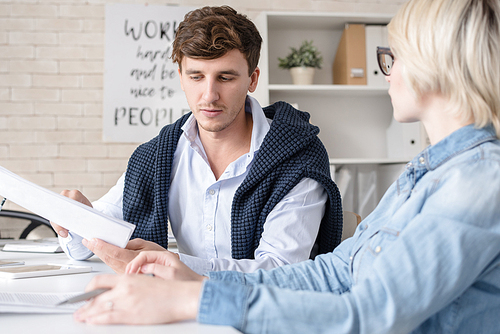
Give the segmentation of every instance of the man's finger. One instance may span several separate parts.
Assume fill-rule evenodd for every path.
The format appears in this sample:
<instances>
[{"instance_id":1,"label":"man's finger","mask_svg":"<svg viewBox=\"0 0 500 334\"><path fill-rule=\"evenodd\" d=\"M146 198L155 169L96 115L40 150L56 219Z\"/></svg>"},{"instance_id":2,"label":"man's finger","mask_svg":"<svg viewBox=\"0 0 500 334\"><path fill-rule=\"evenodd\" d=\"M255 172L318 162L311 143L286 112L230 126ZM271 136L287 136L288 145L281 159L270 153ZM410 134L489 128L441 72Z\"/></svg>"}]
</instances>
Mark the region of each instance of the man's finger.
<instances>
[{"instance_id":1,"label":"man's finger","mask_svg":"<svg viewBox=\"0 0 500 334\"><path fill-rule=\"evenodd\" d=\"M51 225L54 231L56 231L57 234L63 238L66 238L68 235L68 230L59 225L56 224L52 222L50 222Z\"/></svg>"},{"instance_id":2,"label":"man's finger","mask_svg":"<svg viewBox=\"0 0 500 334\"><path fill-rule=\"evenodd\" d=\"M140 238L136 238L129 241L126 247L128 249L135 250L139 250L143 248L144 246L144 240Z\"/></svg>"},{"instance_id":3,"label":"man's finger","mask_svg":"<svg viewBox=\"0 0 500 334\"><path fill-rule=\"evenodd\" d=\"M121 248L108 243L96 238L92 238L92 239L83 241L84 245L90 250L95 253L98 253L105 254L112 257L117 258L121 258L119 257L124 255L121 253L125 250Z\"/></svg>"},{"instance_id":4,"label":"man's finger","mask_svg":"<svg viewBox=\"0 0 500 334\"><path fill-rule=\"evenodd\" d=\"M133 259L134 259L137 254L136 252L118 247L105 242L99 239L94 238L90 240L83 240L82 243L105 263L112 268L115 272L119 273L123 273L127 264Z\"/></svg>"},{"instance_id":5,"label":"man's finger","mask_svg":"<svg viewBox=\"0 0 500 334\"><path fill-rule=\"evenodd\" d=\"M64 190L60 192L60 194L66 197L70 198L86 205L92 207L92 205L90 201L79 191L75 189L71 190Z\"/></svg>"},{"instance_id":6,"label":"man's finger","mask_svg":"<svg viewBox=\"0 0 500 334\"><path fill-rule=\"evenodd\" d=\"M140 238L136 238L131 240L130 240L125 248L130 250L141 251L149 250L150 251L160 251L166 250L165 248L153 242L147 241Z\"/></svg>"}]
</instances>

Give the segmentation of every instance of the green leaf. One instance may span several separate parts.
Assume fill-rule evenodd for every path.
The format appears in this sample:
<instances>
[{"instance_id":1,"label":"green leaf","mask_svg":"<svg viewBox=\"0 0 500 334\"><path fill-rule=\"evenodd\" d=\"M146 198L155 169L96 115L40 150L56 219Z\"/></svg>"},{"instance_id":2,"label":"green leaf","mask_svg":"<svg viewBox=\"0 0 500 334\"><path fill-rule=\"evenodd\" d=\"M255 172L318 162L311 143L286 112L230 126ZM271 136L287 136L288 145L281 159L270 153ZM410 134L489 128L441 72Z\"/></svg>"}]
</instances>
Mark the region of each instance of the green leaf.
<instances>
[{"instance_id":1,"label":"green leaf","mask_svg":"<svg viewBox=\"0 0 500 334\"><path fill-rule=\"evenodd\" d=\"M290 47L291 52L284 58L278 58L280 68L287 69L294 67L314 67L320 69L323 61L322 57L319 51L316 47L312 45L313 41L304 41L298 49Z\"/></svg>"}]
</instances>

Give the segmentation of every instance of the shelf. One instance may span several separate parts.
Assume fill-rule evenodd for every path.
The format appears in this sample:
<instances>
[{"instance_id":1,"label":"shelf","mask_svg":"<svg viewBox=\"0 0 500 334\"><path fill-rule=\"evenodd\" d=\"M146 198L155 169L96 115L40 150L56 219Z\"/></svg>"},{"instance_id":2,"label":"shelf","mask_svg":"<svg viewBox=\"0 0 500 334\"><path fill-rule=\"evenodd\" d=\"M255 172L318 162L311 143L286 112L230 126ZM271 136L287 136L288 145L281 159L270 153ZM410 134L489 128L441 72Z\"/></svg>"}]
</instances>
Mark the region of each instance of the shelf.
<instances>
[{"instance_id":1,"label":"shelf","mask_svg":"<svg viewBox=\"0 0 500 334\"><path fill-rule=\"evenodd\" d=\"M295 29L306 30L327 29L332 30L338 30L343 29L345 23L383 24L387 24L391 20L391 15L377 14L373 14L369 13L365 14L347 13L323 13L317 12L309 13L293 12L295 13L285 12L269 12L267 16L269 28L271 30L290 29L291 26Z\"/></svg>"},{"instance_id":2,"label":"shelf","mask_svg":"<svg viewBox=\"0 0 500 334\"><path fill-rule=\"evenodd\" d=\"M388 87L380 87L348 85L321 85L317 84L309 85L300 85L278 84L270 84L268 88L270 93L289 93L298 94L302 93L310 95L349 96L388 96Z\"/></svg>"},{"instance_id":3,"label":"shelf","mask_svg":"<svg viewBox=\"0 0 500 334\"><path fill-rule=\"evenodd\" d=\"M329 161L331 165L344 165L349 164L351 165L360 164L405 164L410 161L410 159L398 158L400 159L394 158L330 158Z\"/></svg>"}]
</instances>

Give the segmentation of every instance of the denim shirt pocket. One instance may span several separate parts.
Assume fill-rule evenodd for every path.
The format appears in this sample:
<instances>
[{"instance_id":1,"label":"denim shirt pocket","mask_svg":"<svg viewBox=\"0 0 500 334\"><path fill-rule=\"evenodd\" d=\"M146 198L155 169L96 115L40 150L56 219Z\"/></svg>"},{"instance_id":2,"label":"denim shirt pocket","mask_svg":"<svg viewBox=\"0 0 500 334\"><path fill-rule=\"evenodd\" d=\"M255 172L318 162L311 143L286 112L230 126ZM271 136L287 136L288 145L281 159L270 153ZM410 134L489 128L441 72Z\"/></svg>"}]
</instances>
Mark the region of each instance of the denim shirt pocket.
<instances>
[{"instance_id":1,"label":"denim shirt pocket","mask_svg":"<svg viewBox=\"0 0 500 334\"><path fill-rule=\"evenodd\" d=\"M384 252L385 249L398 238L400 231L393 228L395 227L384 226L371 234L360 248L354 253L351 264L351 272L355 283L357 283L369 275L374 262L377 257Z\"/></svg>"}]
</instances>

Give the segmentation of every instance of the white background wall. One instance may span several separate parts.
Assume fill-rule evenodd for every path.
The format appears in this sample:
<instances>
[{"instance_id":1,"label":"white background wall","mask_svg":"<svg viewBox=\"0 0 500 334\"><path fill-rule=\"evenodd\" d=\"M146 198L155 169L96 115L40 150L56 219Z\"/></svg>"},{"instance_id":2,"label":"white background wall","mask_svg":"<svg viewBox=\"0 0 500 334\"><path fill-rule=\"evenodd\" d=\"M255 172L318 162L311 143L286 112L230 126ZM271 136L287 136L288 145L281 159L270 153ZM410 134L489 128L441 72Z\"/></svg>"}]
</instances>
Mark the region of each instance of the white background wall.
<instances>
[{"instance_id":1,"label":"white background wall","mask_svg":"<svg viewBox=\"0 0 500 334\"><path fill-rule=\"evenodd\" d=\"M104 49L104 17L106 1L52 0L26 0L10 1L0 0L0 165L40 185L57 192L74 188L81 190L92 200L99 198L111 187L125 170L128 158L138 143L103 143L102 138L102 116ZM162 5L199 6L228 4L253 20L261 11L352 12L365 13L395 13L403 1L396 0L233 0L224 2L210 1L131 1L114 1L114 2ZM7 202L6 208L19 209L14 204Z\"/></svg>"}]
</instances>

